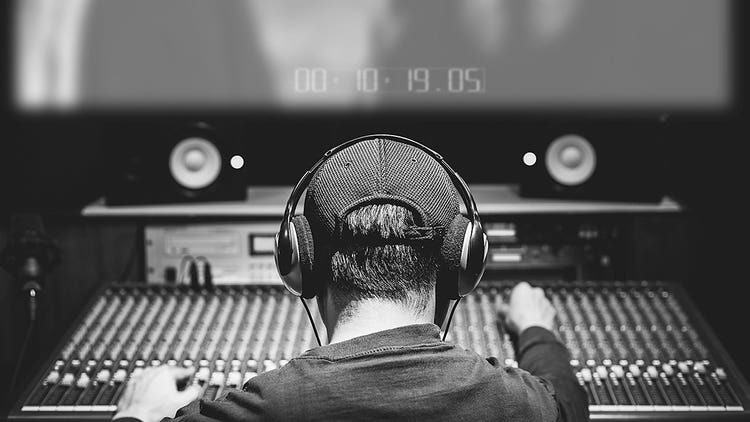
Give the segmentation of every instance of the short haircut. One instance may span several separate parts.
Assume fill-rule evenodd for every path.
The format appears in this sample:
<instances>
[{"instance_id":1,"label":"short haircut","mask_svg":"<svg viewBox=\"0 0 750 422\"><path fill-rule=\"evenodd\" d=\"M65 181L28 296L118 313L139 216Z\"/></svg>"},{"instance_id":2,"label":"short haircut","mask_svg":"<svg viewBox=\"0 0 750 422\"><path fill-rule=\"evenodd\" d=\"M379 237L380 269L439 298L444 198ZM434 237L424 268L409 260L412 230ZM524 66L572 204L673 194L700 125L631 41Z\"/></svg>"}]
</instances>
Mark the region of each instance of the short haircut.
<instances>
[{"instance_id":1,"label":"short haircut","mask_svg":"<svg viewBox=\"0 0 750 422\"><path fill-rule=\"evenodd\" d=\"M438 270L437 248L433 242L425 240L410 242L406 240L406 231L415 226L413 213L405 207L389 204L369 204L351 211L342 223L340 240L334 249L331 260L331 270L329 286L335 305L342 309L348 304L355 301L372 298L387 300L402 304L413 309L417 312L421 312L428 308L434 289Z\"/></svg>"}]
</instances>

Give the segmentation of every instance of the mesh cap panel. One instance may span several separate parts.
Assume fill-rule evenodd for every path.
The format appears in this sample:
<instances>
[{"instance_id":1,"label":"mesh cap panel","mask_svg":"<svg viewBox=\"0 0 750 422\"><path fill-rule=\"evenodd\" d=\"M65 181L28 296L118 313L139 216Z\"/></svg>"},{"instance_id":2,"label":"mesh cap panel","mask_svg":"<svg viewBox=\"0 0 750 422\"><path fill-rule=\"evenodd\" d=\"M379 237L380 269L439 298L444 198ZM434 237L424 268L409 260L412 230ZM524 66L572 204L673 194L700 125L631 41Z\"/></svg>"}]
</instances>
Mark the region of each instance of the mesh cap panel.
<instances>
[{"instance_id":1,"label":"mesh cap panel","mask_svg":"<svg viewBox=\"0 0 750 422\"><path fill-rule=\"evenodd\" d=\"M388 203L405 206L413 212L417 223L426 226L447 227L460 211L460 198L449 176L441 164L421 149L400 142L379 138L357 143L331 156L313 176L307 189L304 208L304 213L310 224L317 250L322 247L327 255L329 246L337 237L344 218L350 211L360 206L373 203Z\"/></svg>"}]
</instances>

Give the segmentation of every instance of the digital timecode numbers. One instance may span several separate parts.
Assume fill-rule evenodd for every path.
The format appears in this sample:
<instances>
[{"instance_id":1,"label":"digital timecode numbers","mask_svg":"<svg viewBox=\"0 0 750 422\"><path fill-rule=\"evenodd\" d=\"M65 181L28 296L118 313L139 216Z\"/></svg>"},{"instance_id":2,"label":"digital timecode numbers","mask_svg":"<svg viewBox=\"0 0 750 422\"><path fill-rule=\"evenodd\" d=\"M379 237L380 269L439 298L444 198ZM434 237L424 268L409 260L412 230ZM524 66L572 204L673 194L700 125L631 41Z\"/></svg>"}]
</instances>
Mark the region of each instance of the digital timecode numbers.
<instances>
[{"instance_id":1,"label":"digital timecode numbers","mask_svg":"<svg viewBox=\"0 0 750 422\"><path fill-rule=\"evenodd\" d=\"M446 70L445 75L440 74L444 72L438 72L432 71L428 68L415 68L407 70L407 86L408 92L425 93L434 91L439 92L443 86L450 93L480 93L484 91L484 80L483 76L484 72L479 68L450 68Z\"/></svg>"},{"instance_id":2,"label":"digital timecode numbers","mask_svg":"<svg viewBox=\"0 0 750 422\"><path fill-rule=\"evenodd\" d=\"M440 68L421 67L407 68L363 68L350 71L331 70L324 68L296 68L294 75L294 90L298 93L322 94L337 91L354 91L364 93L410 93L417 94L436 93L459 94L480 94L485 92L485 69L477 67L462 67Z\"/></svg>"}]
</instances>

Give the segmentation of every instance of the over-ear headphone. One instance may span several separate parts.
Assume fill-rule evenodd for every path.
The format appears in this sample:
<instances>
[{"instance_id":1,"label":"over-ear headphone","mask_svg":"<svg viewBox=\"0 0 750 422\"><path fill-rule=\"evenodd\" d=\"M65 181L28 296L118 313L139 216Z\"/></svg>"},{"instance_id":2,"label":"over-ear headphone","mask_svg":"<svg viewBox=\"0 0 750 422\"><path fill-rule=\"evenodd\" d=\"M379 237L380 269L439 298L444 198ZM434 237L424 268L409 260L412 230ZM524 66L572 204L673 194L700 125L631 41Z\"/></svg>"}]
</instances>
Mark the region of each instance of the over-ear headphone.
<instances>
[{"instance_id":1,"label":"over-ear headphone","mask_svg":"<svg viewBox=\"0 0 750 422\"><path fill-rule=\"evenodd\" d=\"M488 240L481 223L475 201L466 183L445 161L441 155L418 142L401 136L386 134L374 134L355 138L345 142L327 151L302 177L291 192L280 228L275 238L275 260L278 272L287 290L296 296L308 299L315 297L319 290L317 282L312 279L315 252L312 233L305 215L293 215L298 203L316 171L333 155L357 143L369 140L382 139L406 144L415 147L429 155L444 168L465 205L467 216L457 214L445 232L440 251L442 259L441 272L438 276L436 291L445 299L459 299L467 295L476 288L484 272L488 249Z\"/></svg>"}]
</instances>

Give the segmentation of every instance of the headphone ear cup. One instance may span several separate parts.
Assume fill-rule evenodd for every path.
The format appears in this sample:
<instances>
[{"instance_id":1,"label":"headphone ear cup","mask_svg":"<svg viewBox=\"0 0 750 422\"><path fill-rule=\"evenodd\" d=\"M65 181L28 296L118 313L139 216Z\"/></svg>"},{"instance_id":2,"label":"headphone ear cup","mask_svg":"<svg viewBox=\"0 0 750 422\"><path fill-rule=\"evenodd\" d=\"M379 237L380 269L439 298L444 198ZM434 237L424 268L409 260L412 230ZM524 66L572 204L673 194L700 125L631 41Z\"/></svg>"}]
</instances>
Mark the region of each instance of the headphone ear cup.
<instances>
[{"instance_id":1,"label":"headphone ear cup","mask_svg":"<svg viewBox=\"0 0 750 422\"><path fill-rule=\"evenodd\" d=\"M451 299L456 299L461 298L459 282L461 278L462 269L462 259L465 235L470 222L467 218L460 214L455 216L445 233L441 247L442 269L437 279L439 284L437 287L438 295L446 300Z\"/></svg>"},{"instance_id":2,"label":"headphone ear cup","mask_svg":"<svg viewBox=\"0 0 750 422\"><path fill-rule=\"evenodd\" d=\"M461 271L461 260L464 243L465 234L470 222L467 218L462 215L458 214L453 219L444 236L441 248L441 254L445 270L449 272Z\"/></svg>"},{"instance_id":3,"label":"headphone ear cup","mask_svg":"<svg viewBox=\"0 0 750 422\"><path fill-rule=\"evenodd\" d=\"M484 274L489 245L487 236L482 227L481 223L477 218L474 223L469 225L465 233L461 263L461 270L459 274L458 291L459 296L463 297L475 289Z\"/></svg>"},{"instance_id":4,"label":"headphone ear cup","mask_svg":"<svg viewBox=\"0 0 750 422\"><path fill-rule=\"evenodd\" d=\"M473 225L470 220L459 214L452 221L445 234L441 248L441 253L445 272L438 279L447 284L439 288L443 292L451 299L457 299L470 293L479 282L484 272L488 246L487 238L478 219Z\"/></svg>"},{"instance_id":5,"label":"headphone ear cup","mask_svg":"<svg viewBox=\"0 0 750 422\"><path fill-rule=\"evenodd\" d=\"M302 296L308 299L314 297L317 291L313 278L313 269L315 256L314 252L313 235L308 221L304 215L297 215L291 220L294 226L297 239L300 269L302 278L301 283Z\"/></svg>"}]
</instances>

